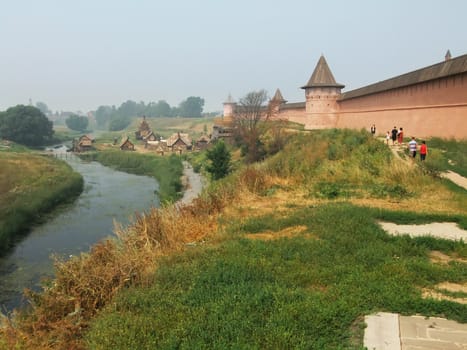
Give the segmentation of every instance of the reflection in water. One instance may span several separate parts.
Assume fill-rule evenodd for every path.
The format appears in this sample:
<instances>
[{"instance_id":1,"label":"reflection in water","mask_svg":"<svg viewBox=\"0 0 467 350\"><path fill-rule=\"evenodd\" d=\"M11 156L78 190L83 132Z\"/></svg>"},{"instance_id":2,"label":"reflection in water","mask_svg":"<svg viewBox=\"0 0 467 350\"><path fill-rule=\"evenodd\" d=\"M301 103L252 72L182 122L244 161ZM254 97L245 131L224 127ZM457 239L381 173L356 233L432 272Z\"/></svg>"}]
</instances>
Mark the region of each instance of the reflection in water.
<instances>
[{"instance_id":1,"label":"reflection in water","mask_svg":"<svg viewBox=\"0 0 467 350\"><path fill-rule=\"evenodd\" d=\"M128 223L135 212L142 212L153 206L159 206L159 200L156 195L158 185L154 179L143 176L138 176L116 171L103 166L96 162L84 162L68 153L66 161L78 172L84 177L85 185L83 193L73 204L61 210L46 223L35 228L7 255L0 259L0 311L5 312L22 305L22 292L24 288L39 290L41 278L53 277L51 254L66 257L88 251L92 245L103 238L113 234L114 220L124 224ZM65 149L54 149L54 152L63 152Z\"/></svg>"}]
</instances>

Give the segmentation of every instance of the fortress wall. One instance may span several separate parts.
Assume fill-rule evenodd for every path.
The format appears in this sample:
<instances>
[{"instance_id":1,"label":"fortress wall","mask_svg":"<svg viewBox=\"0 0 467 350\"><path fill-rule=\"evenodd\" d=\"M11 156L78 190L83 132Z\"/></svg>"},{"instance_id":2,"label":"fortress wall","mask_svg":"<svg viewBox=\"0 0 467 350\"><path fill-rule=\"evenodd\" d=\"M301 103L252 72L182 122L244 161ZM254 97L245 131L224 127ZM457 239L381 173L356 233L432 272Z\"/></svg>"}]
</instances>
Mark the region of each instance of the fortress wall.
<instances>
[{"instance_id":1,"label":"fortress wall","mask_svg":"<svg viewBox=\"0 0 467 350\"><path fill-rule=\"evenodd\" d=\"M340 101L340 111L336 127L361 128L369 129L372 124L376 124L378 134L385 134L386 130L391 130L394 126L403 127L406 136L426 137L431 136L467 138L467 74L463 74L435 80L373 94Z\"/></svg>"},{"instance_id":2,"label":"fortress wall","mask_svg":"<svg viewBox=\"0 0 467 350\"><path fill-rule=\"evenodd\" d=\"M301 124L306 125L306 112L304 108L299 108L295 109L281 109L279 114L279 118L288 120L289 121Z\"/></svg>"},{"instance_id":3,"label":"fortress wall","mask_svg":"<svg viewBox=\"0 0 467 350\"><path fill-rule=\"evenodd\" d=\"M407 107L454 104L467 103L467 74L458 75L417 84L402 87L373 94L370 94L346 100L339 101L341 110L347 111L374 108L380 109L386 107Z\"/></svg>"},{"instance_id":4,"label":"fortress wall","mask_svg":"<svg viewBox=\"0 0 467 350\"><path fill-rule=\"evenodd\" d=\"M353 112L348 112L342 111L339 116L337 123L337 128L362 128L369 129L372 124L375 124L377 129L377 135L385 135L386 131L390 131L395 125L398 129L403 126L404 136L414 136L418 138L434 136L448 138L467 139L467 105L463 106L422 108L385 109L366 111L362 110Z\"/></svg>"}]
</instances>

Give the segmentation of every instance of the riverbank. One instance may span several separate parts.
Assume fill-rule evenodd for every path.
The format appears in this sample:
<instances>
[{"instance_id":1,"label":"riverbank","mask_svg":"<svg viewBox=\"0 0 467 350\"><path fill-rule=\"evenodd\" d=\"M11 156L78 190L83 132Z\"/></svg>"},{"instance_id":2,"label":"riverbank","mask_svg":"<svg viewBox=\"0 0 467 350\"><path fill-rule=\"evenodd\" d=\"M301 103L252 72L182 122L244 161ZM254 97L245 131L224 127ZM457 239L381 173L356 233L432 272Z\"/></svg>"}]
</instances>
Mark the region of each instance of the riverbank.
<instances>
[{"instance_id":1,"label":"riverbank","mask_svg":"<svg viewBox=\"0 0 467 350\"><path fill-rule=\"evenodd\" d=\"M30 151L19 152L0 152L0 169L2 169L2 176L0 180L0 255L4 254L14 242L15 238L27 231L34 225L45 220L46 214L62 204L73 201L83 191L83 178L66 163L50 157L41 156Z\"/></svg>"},{"instance_id":2,"label":"riverbank","mask_svg":"<svg viewBox=\"0 0 467 350\"><path fill-rule=\"evenodd\" d=\"M105 166L111 167L117 170L133 174L150 176L154 178L158 181L159 185L158 195L161 203L172 203L179 199L183 196L182 192L183 188L181 180L183 173L183 167L181 159L177 155L172 155L167 157L163 157L152 154L132 152L123 152L119 150L104 150L102 151L79 154L82 159L97 161Z\"/></svg>"}]
</instances>

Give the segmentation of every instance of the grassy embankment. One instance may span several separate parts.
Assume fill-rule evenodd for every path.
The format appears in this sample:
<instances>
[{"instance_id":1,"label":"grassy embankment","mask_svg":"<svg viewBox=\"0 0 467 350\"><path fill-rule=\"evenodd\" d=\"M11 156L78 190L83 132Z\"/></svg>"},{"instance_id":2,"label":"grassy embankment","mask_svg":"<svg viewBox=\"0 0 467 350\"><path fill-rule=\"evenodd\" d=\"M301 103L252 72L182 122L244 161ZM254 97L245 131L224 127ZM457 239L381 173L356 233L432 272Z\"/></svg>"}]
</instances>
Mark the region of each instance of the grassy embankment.
<instances>
[{"instance_id":1,"label":"grassy embankment","mask_svg":"<svg viewBox=\"0 0 467 350\"><path fill-rule=\"evenodd\" d=\"M386 146L363 132L329 130L293 137L282 152L260 164L241 169L209 189L194 203L179 210L167 207L137 218L128 229L118 229L119 242L110 241L95 246L92 252L57 265L57 279L45 293L34 297L35 312L21 315L3 331L2 341L23 348L91 348L95 349L204 348L269 348L362 349L363 315L377 310L443 316L467 323L467 306L453 301L425 298L425 292L432 290L450 297L467 297L465 292L452 293L439 287L441 282L467 284L467 248L465 243L426 238L390 237L378 226L377 220L387 220L399 223L420 223L442 220L458 222L461 227L467 228L467 191L447 186L446 180L431 177L426 169L397 161ZM443 254L445 264L432 259L434 253Z\"/></svg>"},{"instance_id":2,"label":"grassy embankment","mask_svg":"<svg viewBox=\"0 0 467 350\"><path fill-rule=\"evenodd\" d=\"M65 162L32 153L27 148L11 144L8 148L4 147L0 148L0 167L1 171L0 184L0 254L5 252L17 236L26 231L34 224L43 220L44 214L48 213L59 204L73 200L82 191L83 185L82 177L71 169Z\"/></svg>"}]
</instances>

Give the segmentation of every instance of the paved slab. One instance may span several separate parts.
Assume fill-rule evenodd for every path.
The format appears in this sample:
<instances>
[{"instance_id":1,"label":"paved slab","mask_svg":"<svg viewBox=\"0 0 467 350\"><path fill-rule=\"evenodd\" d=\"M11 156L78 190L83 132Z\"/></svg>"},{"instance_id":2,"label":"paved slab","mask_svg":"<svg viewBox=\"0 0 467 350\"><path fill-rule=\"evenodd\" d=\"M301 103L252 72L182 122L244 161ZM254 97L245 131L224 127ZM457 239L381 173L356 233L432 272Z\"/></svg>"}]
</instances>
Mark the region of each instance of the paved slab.
<instances>
[{"instance_id":1,"label":"paved slab","mask_svg":"<svg viewBox=\"0 0 467 350\"><path fill-rule=\"evenodd\" d=\"M399 333L399 314L381 312L374 315L365 316L365 322L367 325L364 335L364 346L366 346L368 350L401 350L401 347Z\"/></svg>"},{"instance_id":2,"label":"paved slab","mask_svg":"<svg viewBox=\"0 0 467 350\"><path fill-rule=\"evenodd\" d=\"M467 241L467 231L460 228L456 223L450 222L436 222L428 224L414 225L401 225L389 222L384 222L380 221L379 223L385 231L393 235L400 235L407 234L412 237L423 236L432 236L438 238L453 240L461 240Z\"/></svg>"},{"instance_id":3,"label":"paved slab","mask_svg":"<svg viewBox=\"0 0 467 350\"><path fill-rule=\"evenodd\" d=\"M397 314L381 312L374 315L370 315L365 317L366 326L364 338L364 345L369 350L460 350L467 350L467 324L461 324L454 321L441 318L417 316L401 316Z\"/></svg>"}]
</instances>

